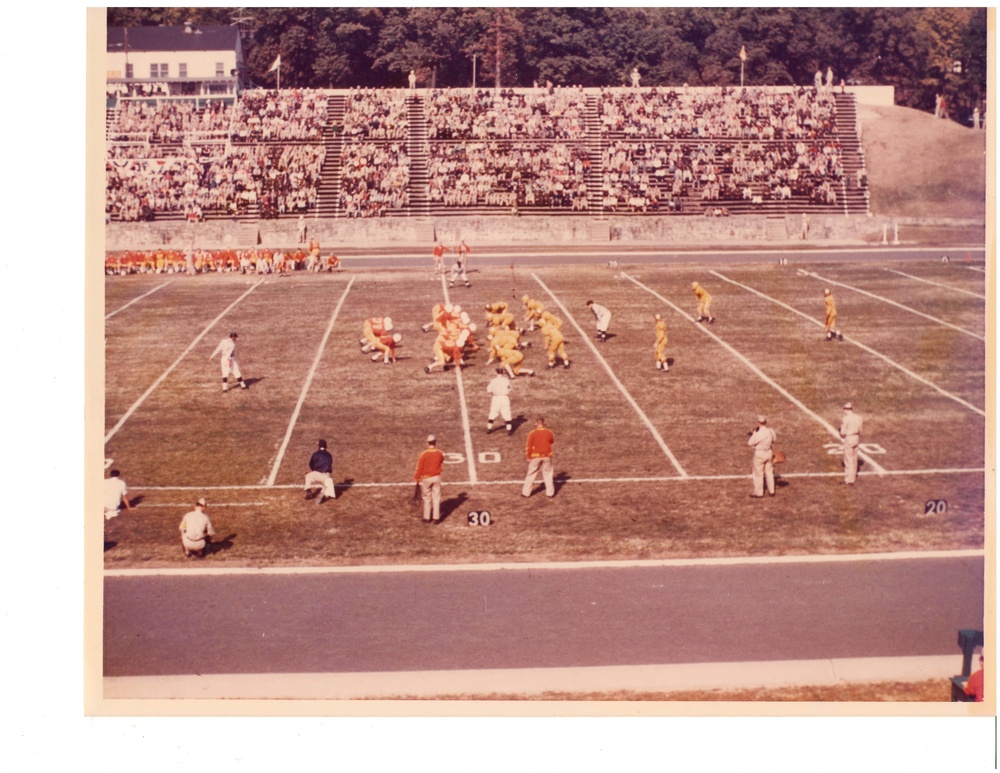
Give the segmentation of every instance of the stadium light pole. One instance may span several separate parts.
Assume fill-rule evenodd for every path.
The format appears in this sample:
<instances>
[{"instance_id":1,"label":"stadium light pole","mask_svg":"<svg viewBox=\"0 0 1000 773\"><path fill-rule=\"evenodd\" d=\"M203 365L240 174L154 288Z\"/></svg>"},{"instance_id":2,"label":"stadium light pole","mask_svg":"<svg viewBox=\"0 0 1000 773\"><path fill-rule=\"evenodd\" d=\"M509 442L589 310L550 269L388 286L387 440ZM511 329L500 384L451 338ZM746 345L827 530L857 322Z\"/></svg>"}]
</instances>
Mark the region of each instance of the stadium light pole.
<instances>
[{"instance_id":1,"label":"stadium light pole","mask_svg":"<svg viewBox=\"0 0 1000 773\"><path fill-rule=\"evenodd\" d=\"M472 62L473 66L472 69L472 89L475 90L476 86L476 66L478 53L474 53L472 58Z\"/></svg>"}]
</instances>

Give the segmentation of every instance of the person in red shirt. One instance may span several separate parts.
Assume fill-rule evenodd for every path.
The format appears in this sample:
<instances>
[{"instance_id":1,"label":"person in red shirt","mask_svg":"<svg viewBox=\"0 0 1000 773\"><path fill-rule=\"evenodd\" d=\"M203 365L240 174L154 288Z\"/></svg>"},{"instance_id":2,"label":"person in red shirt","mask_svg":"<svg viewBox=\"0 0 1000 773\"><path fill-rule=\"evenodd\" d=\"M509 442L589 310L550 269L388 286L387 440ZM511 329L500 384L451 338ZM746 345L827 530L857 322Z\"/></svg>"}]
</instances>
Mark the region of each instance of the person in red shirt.
<instances>
[{"instance_id":1,"label":"person in red shirt","mask_svg":"<svg viewBox=\"0 0 1000 773\"><path fill-rule=\"evenodd\" d=\"M973 696L975 702L984 702L984 653L981 652L979 656L979 670L973 673L969 678L964 688L965 695Z\"/></svg>"},{"instance_id":2,"label":"person in red shirt","mask_svg":"<svg viewBox=\"0 0 1000 773\"><path fill-rule=\"evenodd\" d=\"M521 491L522 497L529 497L537 474L540 469L545 486L546 496L550 498L555 495L552 458L553 454L554 434L545 424L544 418L539 417L536 421L535 428L529 433L526 443L526 457L529 463L526 477Z\"/></svg>"},{"instance_id":3,"label":"person in red shirt","mask_svg":"<svg viewBox=\"0 0 1000 773\"><path fill-rule=\"evenodd\" d=\"M436 439L434 435L429 435L426 442L427 446L419 455L414 477L421 490L423 506L423 523L440 523L440 513L442 470L444 455L436 446Z\"/></svg>"},{"instance_id":4,"label":"person in red shirt","mask_svg":"<svg viewBox=\"0 0 1000 773\"><path fill-rule=\"evenodd\" d=\"M433 250L434 266L434 274L445 274L444 256L443 258L445 252L451 252L451 249L440 243L435 243Z\"/></svg>"}]
</instances>

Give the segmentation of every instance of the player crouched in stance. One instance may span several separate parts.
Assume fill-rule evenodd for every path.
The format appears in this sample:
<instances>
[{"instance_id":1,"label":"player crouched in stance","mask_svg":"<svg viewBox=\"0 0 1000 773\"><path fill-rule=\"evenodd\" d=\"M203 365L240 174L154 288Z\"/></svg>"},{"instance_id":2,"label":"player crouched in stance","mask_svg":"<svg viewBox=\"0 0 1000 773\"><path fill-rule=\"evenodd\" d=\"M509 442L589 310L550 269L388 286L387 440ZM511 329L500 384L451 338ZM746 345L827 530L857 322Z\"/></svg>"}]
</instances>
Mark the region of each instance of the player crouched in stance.
<instances>
[{"instance_id":1,"label":"player crouched in stance","mask_svg":"<svg viewBox=\"0 0 1000 773\"><path fill-rule=\"evenodd\" d=\"M525 332L533 332L544 310L544 305L526 294L521 298L526 310L522 320L527 323L527 328Z\"/></svg>"},{"instance_id":2,"label":"player crouched in stance","mask_svg":"<svg viewBox=\"0 0 1000 773\"><path fill-rule=\"evenodd\" d=\"M565 339L561 331L562 320L546 311L542 314L541 325L541 330L543 334L547 353L548 361L547 368L556 368L556 358L561 359L564 367L569 369L570 363L565 348Z\"/></svg>"},{"instance_id":3,"label":"player crouched in stance","mask_svg":"<svg viewBox=\"0 0 1000 773\"><path fill-rule=\"evenodd\" d=\"M206 498L199 498L194 509L184 516L179 527L184 555L188 558L194 557L204 558L210 550L210 538L215 535L214 528L208 516L204 511L207 506Z\"/></svg>"},{"instance_id":4,"label":"player crouched in stance","mask_svg":"<svg viewBox=\"0 0 1000 773\"><path fill-rule=\"evenodd\" d=\"M658 313L654 315L655 325L655 341L654 346L655 364L657 369L667 373L669 368L665 352L667 344L667 332L666 323L661 314Z\"/></svg>"},{"instance_id":5,"label":"player crouched in stance","mask_svg":"<svg viewBox=\"0 0 1000 773\"><path fill-rule=\"evenodd\" d=\"M597 338L603 342L607 340L608 330L612 314L609 309L589 299L586 304L595 316L596 320Z\"/></svg>"},{"instance_id":6,"label":"player crouched in stance","mask_svg":"<svg viewBox=\"0 0 1000 773\"><path fill-rule=\"evenodd\" d=\"M388 317L375 317L365 320L363 330L364 336L360 341L362 353L376 352L371 357L371 362L377 362L381 359L384 364L394 364L396 360L395 353L396 346L402 339L401 334L394 332L392 319Z\"/></svg>"},{"instance_id":7,"label":"player crouched in stance","mask_svg":"<svg viewBox=\"0 0 1000 773\"><path fill-rule=\"evenodd\" d=\"M843 334L835 327L836 323L837 313L834 297L829 289L824 289L825 319L824 318L826 340L831 341L835 339L843 342Z\"/></svg>"},{"instance_id":8,"label":"player crouched in stance","mask_svg":"<svg viewBox=\"0 0 1000 773\"><path fill-rule=\"evenodd\" d=\"M499 416L505 421L508 437L513 431L510 398L512 387L509 375L503 367L497 367L496 375L487 386L487 392L491 397L487 426L487 434L492 432L495 419Z\"/></svg>"},{"instance_id":9,"label":"player crouched in stance","mask_svg":"<svg viewBox=\"0 0 1000 773\"><path fill-rule=\"evenodd\" d=\"M239 365L235 357L235 349L238 336L237 332L233 332L226 338L222 339L212 354L208 357L211 361L216 355L221 353L222 392L228 392L228 377L231 373L237 379L241 389L247 389L247 385L243 378Z\"/></svg>"},{"instance_id":10,"label":"player crouched in stance","mask_svg":"<svg viewBox=\"0 0 1000 773\"><path fill-rule=\"evenodd\" d=\"M318 442L318 449L311 456L309 462L309 471L305 477L305 500L314 499L320 489L322 493L317 503L321 505L327 500L336 498L335 489L332 477L332 467L333 461L332 456L327 449L327 442L321 438Z\"/></svg>"},{"instance_id":11,"label":"player crouched in stance","mask_svg":"<svg viewBox=\"0 0 1000 773\"><path fill-rule=\"evenodd\" d=\"M516 330L500 329L490 337L490 353L487 363L497 360L512 379L519 375L534 376L534 370L520 368L525 356L519 347L519 335Z\"/></svg>"},{"instance_id":12,"label":"player crouched in stance","mask_svg":"<svg viewBox=\"0 0 1000 773\"><path fill-rule=\"evenodd\" d=\"M429 374L436 366L446 370L449 358L456 367L461 367L465 364L463 356L464 347L470 342L472 333L476 330L475 324L470 322L467 314L462 313L457 318L453 315L461 307L455 306L449 315L447 321L443 323L433 346L434 360L423 370Z\"/></svg>"},{"instance_id":13,"label":"player crouched in stance","mask_svg":"<svg viewBox=\"0 0 1000 773\"><path fill-rule=\"evenodd\" d=\"M710 309L712 301L712 296L696 281L692 283L692 288L697 301L697 311L698 317L696 321L699 323L705 321L709 323L714 323L715 319L711 314Z\"/></svg>"}]
</instances>

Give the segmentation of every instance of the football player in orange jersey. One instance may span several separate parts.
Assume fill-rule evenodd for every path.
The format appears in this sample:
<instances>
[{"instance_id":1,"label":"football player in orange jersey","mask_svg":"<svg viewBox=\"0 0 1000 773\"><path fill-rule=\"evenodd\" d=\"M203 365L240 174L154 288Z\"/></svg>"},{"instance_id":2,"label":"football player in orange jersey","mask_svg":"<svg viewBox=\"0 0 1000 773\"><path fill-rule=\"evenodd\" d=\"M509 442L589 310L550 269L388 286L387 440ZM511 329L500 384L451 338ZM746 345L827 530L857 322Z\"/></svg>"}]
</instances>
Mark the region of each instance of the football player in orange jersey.
<instances>
[{"instance_id":1,"label":"football player in orange jersey","mask_svg":"<svg viewBox=\"0 0 1000 773\"><path fill-rule=\"evenodd\" d=\"M667 332L666 323L661 314L658 313L654 315L655 325L655 333L654 352L656 368L665 372L669 370L665 352L667 341Z\"/></svg>"},{"instance_id":2,"label":"football player in orange jersey","mask_svg":"<svg viewBox=\"0 0 1000 773\"><path fill-rule=\"evenodd\" d=\"M556 361L557 357L561 359L565 368L570 368L570 362L566 354L564 336L558 326L552 320L543 320L541 329L545 339L548 358L548 367L553 369L556 365Z\"/></svg>"}]
</instances>

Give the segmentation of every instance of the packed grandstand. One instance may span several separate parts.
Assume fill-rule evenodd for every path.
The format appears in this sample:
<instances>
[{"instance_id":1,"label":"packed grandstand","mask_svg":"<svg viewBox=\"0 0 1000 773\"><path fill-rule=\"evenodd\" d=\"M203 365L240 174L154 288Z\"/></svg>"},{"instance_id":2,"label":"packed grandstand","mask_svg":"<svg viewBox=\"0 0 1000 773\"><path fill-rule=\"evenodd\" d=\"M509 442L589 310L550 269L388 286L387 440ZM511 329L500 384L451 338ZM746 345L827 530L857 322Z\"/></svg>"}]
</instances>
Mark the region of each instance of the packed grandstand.
<instances>
[{"instance_id":1,"label":"packed grandstand","mask_svg":"<svg viewBox=\"0 0 1000 773\"><path fill-rule=\"evenodd\" d=\"M106 217L113 221L294 218L300 215L361 218L437 214L724 215L757 212L781 214L808 212L863 214L868 211L867 175L857 129L854 95L838 87L682 88L570 88L323 91L302 89L250 90L234 97L139 97L114 99L107 109Z\"/></svg>"}]
</instances>

